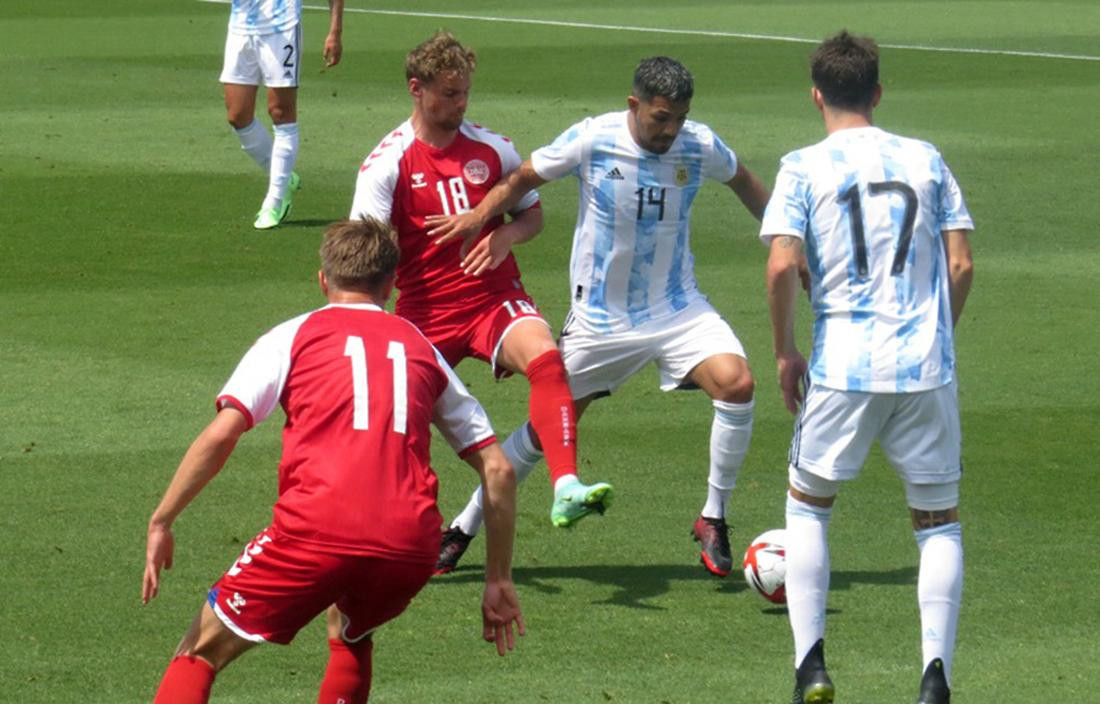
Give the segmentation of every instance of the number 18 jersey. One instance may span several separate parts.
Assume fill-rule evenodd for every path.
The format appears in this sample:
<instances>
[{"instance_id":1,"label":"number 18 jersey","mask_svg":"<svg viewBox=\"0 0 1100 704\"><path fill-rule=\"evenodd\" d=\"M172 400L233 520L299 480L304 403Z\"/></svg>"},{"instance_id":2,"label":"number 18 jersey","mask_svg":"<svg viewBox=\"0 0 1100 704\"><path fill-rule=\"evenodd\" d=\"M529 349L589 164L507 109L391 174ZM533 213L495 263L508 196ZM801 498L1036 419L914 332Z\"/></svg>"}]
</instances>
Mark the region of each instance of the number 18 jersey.
<instances>
[{"instance_id":1,"label":"number 18 jersey","mask_svg":"<svg viewBox=\"0 0 1100 704\"><path fill-rule=\"evenodd\" d=\"M815 319L810 374L813 383L844 391L905 393L940 387L953 381L955 364L948 274L942 231L974 229L957 182L937 150L926 142L900 137L874 127L838 130L820 143L785 155L762 223L761 236L767 243L773 236L786 235L802 238L812 278L811 301Z\"/></svg>"}]
</instances>

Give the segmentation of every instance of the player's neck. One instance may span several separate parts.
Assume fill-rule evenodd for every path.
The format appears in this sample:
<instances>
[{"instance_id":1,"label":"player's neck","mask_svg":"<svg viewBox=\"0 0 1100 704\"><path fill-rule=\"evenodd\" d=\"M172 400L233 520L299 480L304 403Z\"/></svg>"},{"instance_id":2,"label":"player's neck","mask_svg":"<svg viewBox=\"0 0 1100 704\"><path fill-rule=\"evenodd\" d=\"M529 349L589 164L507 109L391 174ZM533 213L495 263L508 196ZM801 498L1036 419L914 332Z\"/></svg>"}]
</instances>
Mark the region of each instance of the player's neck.
<instances>
[{"instance_id":1,"label":"player's neck","mask_svg":"<svg viewBox=\"0 0 1100 704\"><path fill-rule=\"evenodd\" d=\"M458 133L458 129L447 129L433 125L424 119L419 113L414 111L410 120L413 127L414 135L416 139L436 149L445 149L454 141Z\"/></svg>"},{"instance_id":2,"label":"player's neck","mask_svg":"<svg viewBox=\"0 0 1100 704\"><path fill-rule=\"evenodd\" d=\"M827 107L822 111L825 125L828 134L847 129L863 128L873 126L872 114L870 110L865 112L838 110Z\"/></svg>"},{"instance_id":3,"label":"player's neck","mask_svg":"<svg viewBox=\"0 0 1100 704\"><path fill-rule=\"evenodd\" d=\"M370 304L382 307L385 305L385 300L380 300L375 296L371 294L362 292L337 290L330 289L328 293L327 298L329 304Z\"/></svg>"}]
</instances>

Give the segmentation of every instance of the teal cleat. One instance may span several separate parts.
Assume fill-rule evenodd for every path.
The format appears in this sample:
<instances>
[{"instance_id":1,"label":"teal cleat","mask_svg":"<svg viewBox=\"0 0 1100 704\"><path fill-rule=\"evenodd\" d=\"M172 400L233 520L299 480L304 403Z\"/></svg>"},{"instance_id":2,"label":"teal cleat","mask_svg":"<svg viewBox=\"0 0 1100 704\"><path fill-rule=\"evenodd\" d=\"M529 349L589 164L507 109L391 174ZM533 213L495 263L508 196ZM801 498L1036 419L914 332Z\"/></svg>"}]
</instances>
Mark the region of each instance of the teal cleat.
<instances>
[{"instance_id":1,"label":"teal cleat","mask_svg":"<svg viewBox=\"0 0 1100 704\"><path fill-rule=\"evenodd\" d=\"M291 198L289 192L278 207L261 209L257 214L254 224L254 228L260 230L266 230L275 228L280 225L290 212L291 206Z\"/></svg>"},{"instance_id":2,"label":"teal cleat","mask_svg":"<svg viewBox=\"0 0 1100 704\"><path fill-rule=\"evenodd\" d=\"M578 521L591 513L596 512L602 515L610 505L613 494L612 485L602 482L591 485L586 485L576 481L555 492L555 496L551 512L552 523L555 527L566 528L575 525Z\"/></svg>"},{"instance_id":3,"label":"teal cleat","mask_svg":"<svg viewBox=\"0 0 1100 704\"><path fill-rule=\"evenodd\" d=\"M301 178L297 173L292 171L289 181L288 187L289 191L293 192L297 191L301 189Z\"/></svg>"}]
</instances>

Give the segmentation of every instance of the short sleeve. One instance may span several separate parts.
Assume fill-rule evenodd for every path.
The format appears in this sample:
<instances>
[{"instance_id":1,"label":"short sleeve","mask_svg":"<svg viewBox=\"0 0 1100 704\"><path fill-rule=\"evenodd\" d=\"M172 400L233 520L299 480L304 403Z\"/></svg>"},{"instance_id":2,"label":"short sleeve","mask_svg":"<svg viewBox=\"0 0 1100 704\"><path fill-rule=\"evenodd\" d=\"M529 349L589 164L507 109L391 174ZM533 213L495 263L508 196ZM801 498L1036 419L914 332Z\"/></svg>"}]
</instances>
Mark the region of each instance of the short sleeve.
<instances>
[{"instance_id":1,"label":"short sleeve","mask_svg":"<svg viewBox=\"0 0 1100 704\"><path fill-rule=\"evenodd\" d=\"M804 174L801 170L794 167L788 159L785 159L776 178L776 182L762 220L760 235L765 244L769 244L773 236L787 235L805 239L809 217L809 208L808 185Z\"/></svg>"},{"instance_id":2,"label":"short sleeve","mask_svg":"<svg viewBox=\"0 0 1100 704\"><path fill-rule=\"evenodd\" d=\"M236 408L246 416L249 428L261 422L271 414L278 404L289 372L292 346L297 331L309 314L307 314L276 327L258 339L245 355L217 397L216 405L219 410L228 407Z\"/></svg>"},{"instance_id":3,"label":"short sleeve","mask_svg":"<svg viewBox=\"0 0 1100 704\"><path fill-rule=\"evenodd\" d=\"M732 180L737 171L737 158L735 154L721 139L718 135L711 132L710 146L707 151L704 166L704 176L725 183Z\"/></svg>"},{"instance_id":4,"label":"short sleeve","mask_svg":"<svg viewBox=\"0 0 1100 704\"><path fill-rule=\"evenodd\" d=\"M559 179L569 174L578 175L583 158L584 142L584 136L591 119L590 118L574 125L558 136L552 143L537 150L531 156L532 166L539 177L547 181Z\"/></svg>"},{"instance_id":5,"label":"short sleeve","mask_svg":"<svg viewBox=\"0 0 1100 704\"><path fill-rule=\"evenodd\" d=\"M481 448L496 440L488 417L482 406L466 389L460 380L440 354L436 350L436 359L447 378L448 384L435 403L433 421L453 450L461 456Z\"/></svg>"},{"instance_id":6,"label":"short sleeve","mask_svg":"<svg viewBox=\"0 0 1100 704\"><path fill-rule=\"evenodd\" d=\"M519 167L522 161L517 150L510 140L504 140L498 151L501 161L501 173L503 178ZM540 198L537 189L532 189L521 198L519 202L509 211L512 216L517 215L539 204Z\"/></svg>"},{"instance_id":7,"label":"short sleeve","mask_svg":"<svg viewBox=\"0 0 1100 704\"><path fill-rule=\"evenodd\" d=\"M974 230L974 225L966 205L960 188L952 173L940 156L938 158L941 176L939 190L939 220L940 230Z\"/></svg>"}]
</instances>

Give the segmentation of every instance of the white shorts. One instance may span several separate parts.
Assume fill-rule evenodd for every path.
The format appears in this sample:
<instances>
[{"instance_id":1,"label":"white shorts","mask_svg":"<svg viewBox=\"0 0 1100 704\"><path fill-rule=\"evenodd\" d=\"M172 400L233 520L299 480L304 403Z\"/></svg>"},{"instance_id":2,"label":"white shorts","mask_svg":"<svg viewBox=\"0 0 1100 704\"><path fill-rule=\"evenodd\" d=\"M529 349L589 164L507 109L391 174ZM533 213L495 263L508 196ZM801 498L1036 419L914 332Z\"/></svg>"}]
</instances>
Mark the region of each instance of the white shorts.
<instances>
[{"instance_id":1,"label":"white shorts","mask_svg":"<svg viewBox=\"0 0 1100 704\"><path fill-rule=\"evenodd\" d=\"M660 387L664 392L682 386L690 372L705 359L718 354L732 354L742 357L746 356L742 345L730 327L705 299L699 299L678 313L663 319L642 324L630 331L614 333L594 332L584 329L572 315L568 317L558 342L574 399L610 394L650 362L656 362L660 377Z\"/></svg>"},{"instance_id":2,"label":"white shorts","mask_svg":"<svg viewBox=\"0 0 1100 704\"><path fill-rule=\"evenodd\" d=\"M958 481L961 475L961 436L956 383L930 390L911 393L875 393L849 392L812 385L807 389L802 411L796 422L789 457L790 464L799 469L832 481L852 479L858 475L873 441L878 439L889 461L906 484L940 484Z\"/></svg>"},{"instance_id":3,"label":"white shorts","mask_svg":"<svg viewBox=\"0 0 1100 704\"><path fill-rule=\"evenodd\" d=\"M300 63L300 49L302 42L301 23L286 31L254 36L238 34L230 31L227 35L222 73L219 80L223 83L275 87L298 87Z\"/></svg>"}]
</instances>

